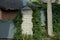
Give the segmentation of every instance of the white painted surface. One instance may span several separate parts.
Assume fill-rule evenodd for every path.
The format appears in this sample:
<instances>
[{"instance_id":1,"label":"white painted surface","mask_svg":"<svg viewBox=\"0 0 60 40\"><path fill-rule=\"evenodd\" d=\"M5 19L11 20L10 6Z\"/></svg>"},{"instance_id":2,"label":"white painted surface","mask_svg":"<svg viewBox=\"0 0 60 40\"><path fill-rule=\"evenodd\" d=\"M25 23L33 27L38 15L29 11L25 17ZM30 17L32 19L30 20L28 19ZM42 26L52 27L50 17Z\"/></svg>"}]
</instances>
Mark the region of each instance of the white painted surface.
<instances>
[{"instance_id":1,"label":"white painted surface","mask_svg":"<svg viewBox=\"0 0 60 40\"><path fill-rule=\"evenodd\" d=\"M23 19L22 28L22 32L23 34L32 35L33 34L32 29L33 26L32 21L32 10L24 10L22 11L23 15L22 21Z\"/></svg>"},{"instance_id":2,"label":"white painted surface","mask_svg":"<svg viewBox=\"0 0 60 40\"><path fill-rule=\"evenodd\" d=\"M41 26L45 26L45 19L44 10L40 10L41 16L40 14L41 22Z\"/></svg>"},{"instance_id":3,"label":"white painted surface","mask_svg":"<svg viewBox=\"0 0 60 40\"><path fill-rule=\"evenodd\" d=\"M53 29L52 18L52 7L51 0L48 0L47 5L47 22L48 30L48 34L49 36L53 36Z\"/></svg>"}]
</instances>

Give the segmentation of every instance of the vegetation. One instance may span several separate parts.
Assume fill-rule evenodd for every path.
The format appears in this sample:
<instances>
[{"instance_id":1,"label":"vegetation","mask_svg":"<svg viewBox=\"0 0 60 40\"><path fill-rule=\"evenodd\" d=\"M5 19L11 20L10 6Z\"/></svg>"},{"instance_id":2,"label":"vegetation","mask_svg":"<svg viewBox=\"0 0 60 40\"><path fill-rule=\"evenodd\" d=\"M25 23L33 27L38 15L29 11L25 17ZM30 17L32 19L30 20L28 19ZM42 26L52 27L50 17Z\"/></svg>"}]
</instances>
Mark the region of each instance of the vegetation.
<instances>
[{"instance_id":1,"label":"vegetation","mask_svg":"<svg viewBox=\"0 0 60 40\"><path fill-rule=\"evenodd\" d=\"M17 16L13 21L15 26L16 32L14 35L14 39L17 40L22 40L22 31L21 27L22 21L22 16L21 9L20 9Z\"/></svg>"},{"instance_id":2,"label":"vegetation","mask_svg":"<svg viewBox=\"0 0 60 40\"><path fill-rule=\"evenodd\" d=\"M53 25L54 29L53 27L54 31L55 36L60 38L60 5L58 4L53 4Z\"/></svg>"},{"instance_id":3,"label":"vegetation","mask_svg":"<svg viewBox=\"0 0 60 40\"><path fill-rule=\"evenodd\" d=\"M23 36L23 40L33 40L33 39L32 35L30 35L24 34Z\"/></svg>"},{"instance_id":4,"label":"vegetation","mask_svg":"<svg viewBox=\"0 0 60 40\"><path fill-rule=\"evenodd\" d=\"M40 9L38 8L33 8L33 16L32 14L33 18L32 20L33 24L33 40L40 40L41 32L41 22L40 13Z\"/></svg>"},{"instance_id":5,"label":"vegetation","mask_svg":"<svg viewBox=\"0 0 60 40\"><path fill-rule=\"evenodd\" d=\"M47 31L45 31L43 32L42 30L47 30L47 26L45 26L43 27L41 26L41 18L40 18L40 15L41 15L40 12L41 9L45 10L45 14L47 14L47 11L46 10L47 10L47 5L45 3L44 4L41 4L41 6L40 7L31 7L33 11L33 15L32 16L34 17L32 18L33 27L32 30L33 30L33 36L30 35L27 35L27 34L26 35L22 35L21 23L22 24L22 13L21 13L21 10L18 13L17 17L13 21L16 29L16 32L14 36L14 38L15 40L42 40L42 39L45 40L45 39L43 39L44 36L46 38L47 37L48 38L48 36L47 36ZM60 38L60 5L59 4L52 4L53 11L52 11L53 12L53 28L54 30L53 29L55 37ZM55 40L54 36L53 38L51 38L49 36L50 40L52 39ZM46 28L44 29L44 28ZM35 3L35 2L34 2ZM47 24L47 23L46 23ZM47 40L47 39L46 40Z\"/></svg>"}]
</instances>

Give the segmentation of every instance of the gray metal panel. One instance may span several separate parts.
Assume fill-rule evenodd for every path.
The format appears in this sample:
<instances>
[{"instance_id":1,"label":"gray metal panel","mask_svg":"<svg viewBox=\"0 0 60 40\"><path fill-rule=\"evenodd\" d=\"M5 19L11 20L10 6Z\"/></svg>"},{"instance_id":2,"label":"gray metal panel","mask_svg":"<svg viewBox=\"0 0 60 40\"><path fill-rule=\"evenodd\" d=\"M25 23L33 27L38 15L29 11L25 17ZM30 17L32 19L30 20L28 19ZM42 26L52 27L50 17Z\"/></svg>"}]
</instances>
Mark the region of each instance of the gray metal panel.
<instances>
[{"instance_id":1,"label":"gray metal panel","mask_svg":"<svg viewBox=\"0 0 60 40\"><path fill-rule=\"evenodd\" d=\"M12 22L13 21L9 21L7 22L0 22L0 38L13 38L13 36L15 32L14 26Z\"/></svg>"}]
</instances>

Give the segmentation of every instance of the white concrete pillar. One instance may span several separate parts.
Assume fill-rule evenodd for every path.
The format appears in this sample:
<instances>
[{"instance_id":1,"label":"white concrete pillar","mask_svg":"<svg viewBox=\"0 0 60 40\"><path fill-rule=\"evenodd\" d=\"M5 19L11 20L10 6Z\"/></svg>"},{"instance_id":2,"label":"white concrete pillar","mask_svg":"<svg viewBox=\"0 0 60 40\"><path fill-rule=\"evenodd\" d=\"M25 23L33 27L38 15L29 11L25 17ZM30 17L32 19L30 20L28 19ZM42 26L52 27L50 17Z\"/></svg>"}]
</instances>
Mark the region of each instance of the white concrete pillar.
<instances>
[{"instance_id":1,"label":"white concrete pillar","mask_svg":"<svg viewBox=\"0 0 60 40\"><path fill-rule=\"evenodd\" d=\"M32 10L31 9L27 10L26 9L22 11L23 15L22 21L23 19L22 28L22 34L32 35L33 34L32 29L33 26L32 21Z\"/></svg>"},{"instance_id":2,"label":"white concrete pillar","mask_svg":"<svg viewBox=\"0 0 60 40\"><path fill-rule=\"evenodd\" d=\"M48 34L49 36L53 36L53 29L52 25L53 27L52 22L52 7L51 0L48 0L47 3L47 22L48 30Z\"/></svg>"}]
</instances>

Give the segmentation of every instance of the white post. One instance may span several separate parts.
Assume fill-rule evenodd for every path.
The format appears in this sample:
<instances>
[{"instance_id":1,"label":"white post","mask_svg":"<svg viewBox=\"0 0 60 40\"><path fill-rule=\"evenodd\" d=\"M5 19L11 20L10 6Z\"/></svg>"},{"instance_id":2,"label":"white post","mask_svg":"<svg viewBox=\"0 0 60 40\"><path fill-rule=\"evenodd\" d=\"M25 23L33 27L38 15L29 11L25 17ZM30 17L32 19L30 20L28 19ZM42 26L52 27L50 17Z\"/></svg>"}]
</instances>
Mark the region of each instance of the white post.
<instances>
[{"instance_id":1,"label":"white post","mask_svg":"<svg viewBox=\"0 0 60 40\"><path fill-rule=\"evenodd\" d=\"M24 9L26 10L22 11L23 16L22 21L23 19L22 28L22 34L33 35L33 31L32 30L33 26L32 21L32 15L33 11L30 9L28 10ZM29 8L28 6L27 8Z\"/></svg>"},{"instance_id":2,"label":"white post","mask_svg":"<svg viewBox=\"0 0 60 40\"><path fill-rule=\"evenodd\" d=\"M52 21L52 6L51 1L53 0L48 0L47 3L47 20L48 30L48 34L49 36L53 36L53 32Z\"/></svg>"}]
</instances>

